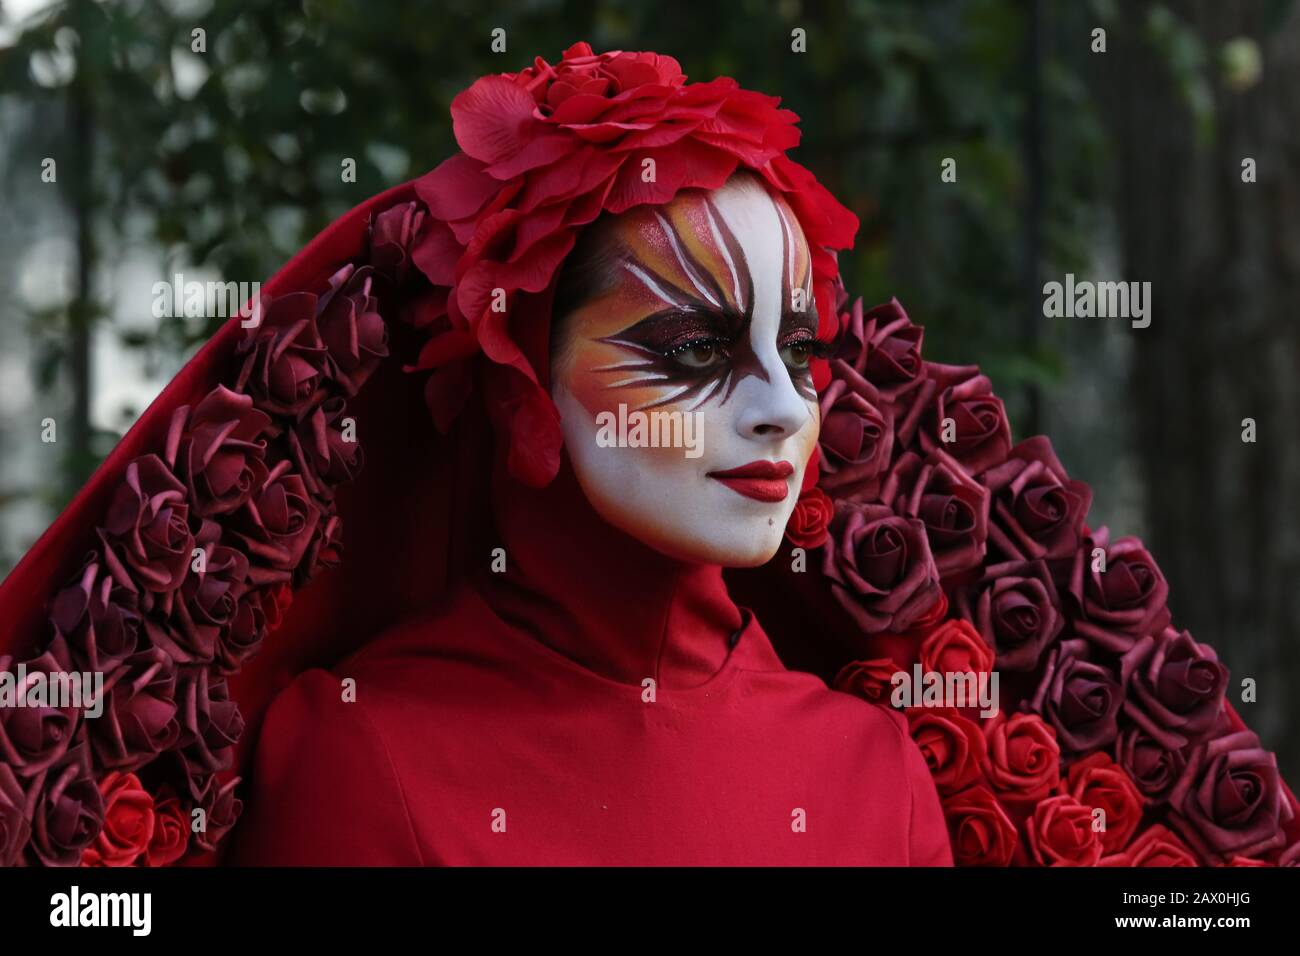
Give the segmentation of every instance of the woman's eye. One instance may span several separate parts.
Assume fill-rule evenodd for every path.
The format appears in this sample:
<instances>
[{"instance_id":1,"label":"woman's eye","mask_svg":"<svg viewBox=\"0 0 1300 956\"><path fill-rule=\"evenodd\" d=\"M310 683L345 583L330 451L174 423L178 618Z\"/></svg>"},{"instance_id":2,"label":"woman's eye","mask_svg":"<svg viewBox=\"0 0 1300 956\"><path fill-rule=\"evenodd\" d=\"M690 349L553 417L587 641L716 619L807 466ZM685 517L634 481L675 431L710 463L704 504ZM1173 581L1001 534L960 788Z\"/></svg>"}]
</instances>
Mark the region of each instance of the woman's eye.
<instances>
[{"instance_id":1,"label":"woman's eye","mask_svg":"<svg viewBox=\"0 0 1300 956\"><path fill-rule=\"evenodd\" d=\"M725 353L720 342L705 341L686 345L672 351L669 356L676 362L689 368L698 369L709 368L725 358Z\"/></svg>"},{"instance_id":2,"label":"woman's eye","mask_svg":"<svg viewBox=\"0 0 1300 956\"><path fill-rule=\"evenodd\" d=\"M812 342L805 340L801 340L789 344L780 350L780 354L783 360L789 367L802 369L808 367L813 353Z\"/></svg>"}]
</instances>

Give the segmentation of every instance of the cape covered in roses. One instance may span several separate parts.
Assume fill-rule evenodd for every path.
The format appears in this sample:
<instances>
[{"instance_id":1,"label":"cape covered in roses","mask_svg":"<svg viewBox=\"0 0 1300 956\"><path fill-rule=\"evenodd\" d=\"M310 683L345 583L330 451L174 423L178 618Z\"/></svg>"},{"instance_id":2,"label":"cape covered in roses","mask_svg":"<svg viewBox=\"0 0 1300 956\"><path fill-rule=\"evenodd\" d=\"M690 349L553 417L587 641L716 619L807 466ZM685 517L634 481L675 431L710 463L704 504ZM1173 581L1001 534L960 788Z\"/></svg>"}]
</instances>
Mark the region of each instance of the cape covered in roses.
<instances>
[{"instance_id":1,"label":"cape covered in roses","mask_svg":"<svg viewBox=\"0 0 1300 956\"><path fill-rule=\"evenodd\" d=\"M480 79L452 103L459 152L427 175L367 201L329 227L266 284L261 323L247 330L232 318L179 373L0 588L0 671L103 673L103 716L55 706L0 709L0 865L153 865L212 860L240 812L239 774L267 700L306 666L331 662L444 590L477 551L476 476L467 467L488 421L508 437L511 473L534 486L548 483L560 462L558 417L546 391L546 349L553 282L580 229L602 213L667 201L683 188L715 188L744 166L786 196L810 242L822 338L836 340L836 357L813 370L822 405L822 449L788 534L809 560L803 572L786 555L733 581L773 631L785 630L790 657L835 679L836 687L888 704L890 675L918 660L928 671L1004 673L1000 717L989 721L952 709L918 708L908 716L946 807L957 861L978 864L1297 863L1295 800L1227 700L1228 674L1211 650L1171 626L1166 583L1141 543L1089 527L1089 489L1068 477L1044 438L1013 444L1001 403L978 370L924 362L921 332L894 302L865 313L840 286L834 251L849 247L858 222L785 152L797 144L796 115L727 78L689 84L673 58L649 53L602 53L576 43L559 62ZM1109 824L1100 834L1090 825L1099 806Z\"/></svg>"}]
</instances>

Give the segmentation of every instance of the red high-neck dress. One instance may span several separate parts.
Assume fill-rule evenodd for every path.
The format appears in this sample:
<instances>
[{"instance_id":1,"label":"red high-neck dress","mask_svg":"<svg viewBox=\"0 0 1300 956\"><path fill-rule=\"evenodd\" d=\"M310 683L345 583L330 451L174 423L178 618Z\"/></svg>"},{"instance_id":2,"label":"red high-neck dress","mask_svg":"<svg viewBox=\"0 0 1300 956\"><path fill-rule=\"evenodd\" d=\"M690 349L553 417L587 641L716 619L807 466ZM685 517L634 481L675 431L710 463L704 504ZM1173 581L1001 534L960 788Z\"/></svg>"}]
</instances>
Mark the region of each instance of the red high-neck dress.
<instances>
[{"instance_id":1,"label":"red high-neck dress","mask_svg":"<svg viewBox=\"0 0 1300 956\"><path fill-rule=\"evenodd\" d=\"M782 665L757 620L731 602L717 566L688 566L664 557L607 524L591 510L567 464L546 490L497 486L493 499L508 570L468 578L431 608L384 633L335 669L304 672L274 700L261 729L246 808L226 860L236 864L466 865L728 865L761 864L951 865L948 835L931 777L901 718ZM355 701L345 701L342 681L355 679Z\"/></svg>"}]
</instances>

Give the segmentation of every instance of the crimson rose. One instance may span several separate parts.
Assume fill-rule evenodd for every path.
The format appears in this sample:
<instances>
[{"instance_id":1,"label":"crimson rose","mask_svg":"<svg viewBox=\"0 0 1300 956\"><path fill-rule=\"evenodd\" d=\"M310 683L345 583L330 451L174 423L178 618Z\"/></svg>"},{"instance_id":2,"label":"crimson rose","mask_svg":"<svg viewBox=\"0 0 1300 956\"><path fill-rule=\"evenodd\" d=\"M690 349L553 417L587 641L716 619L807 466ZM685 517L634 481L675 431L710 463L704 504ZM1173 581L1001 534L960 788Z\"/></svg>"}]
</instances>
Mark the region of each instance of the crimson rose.
<instances>
[{"instance_id":1,"label":"crimson rose","mask_svg":"<svg viewBox=\"0 0 1300 956\"><path fill-rule=\"evenodd\" d=\"M1036 669L1041 655L1060 635L1065 619L1053 579L1044 561L1012 562L985 566L983 578L970 588L958 591L958 609L964 618L972 622L986 643L996 649L996 664L999 669L1010 671L1032 671Z\"/></svg>"},{"instance_id":2,"label":"crimson rose","mask_svg":"<svg viewBox=\"0 0 1300 956\"><path fill-rule=\"evenodd\" d=\"M105 805L102 829L82 855L82 866L130 867L145 852L153 838L155 829L155 815L152 797L145 791L134 774L124 774L115 771L108 774L99 784Z\"/></svg>"},{"instance_id":3,"label":"crimson rose","mask_svg":"<svg viewBox=\"0 0 1300 956\"><path fill-rule=\"evenodd\" d=\"M955 863L959 866L981 866L1002 867L1010 865L1019 843L1019 838L1016 828L995 796L986 786L976 785L942 799L944 813L947 820Z\"/></svg>"},{"instance_id":4,"label":"crimson rose","mask_svg":"<svg viewBox=\"0 0 1300 956\"><path fill-rule=\"evenodd\" d=\"M1121 678L1126 689L1123 713L1163 746L1175 751L1202 739L1212 731L1222 711L1229 672L1209 646L1197 643L1188 632L1165 628L1161 633L1141 638L1121 659Z\"/></svg>"}]
</instances>

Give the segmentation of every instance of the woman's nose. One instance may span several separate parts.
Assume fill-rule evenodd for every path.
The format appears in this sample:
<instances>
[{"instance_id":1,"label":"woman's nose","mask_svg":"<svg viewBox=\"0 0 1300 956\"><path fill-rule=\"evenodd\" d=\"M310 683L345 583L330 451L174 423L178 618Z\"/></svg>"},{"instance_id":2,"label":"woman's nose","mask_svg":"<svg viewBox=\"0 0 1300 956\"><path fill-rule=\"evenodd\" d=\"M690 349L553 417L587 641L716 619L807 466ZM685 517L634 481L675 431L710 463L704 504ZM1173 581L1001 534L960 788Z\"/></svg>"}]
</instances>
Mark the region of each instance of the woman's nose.
<instances>
[{"instance_id":1,"label":"woman's nose","mask_svg":"<svg viewBox=\"0 0 1300 956\"><path fill-rule=\"evenodd\" d=\"M751 376L737 391L742 403L736 422L737 432L744 438L783 438L795 434L811 420L812 414L808 403L796 390L785 365L778 357L774 368L767 368L765 379L759 376Z\"/></svg>"}]
</instances>

